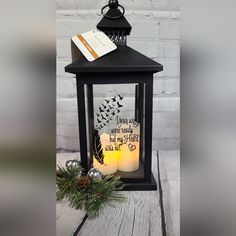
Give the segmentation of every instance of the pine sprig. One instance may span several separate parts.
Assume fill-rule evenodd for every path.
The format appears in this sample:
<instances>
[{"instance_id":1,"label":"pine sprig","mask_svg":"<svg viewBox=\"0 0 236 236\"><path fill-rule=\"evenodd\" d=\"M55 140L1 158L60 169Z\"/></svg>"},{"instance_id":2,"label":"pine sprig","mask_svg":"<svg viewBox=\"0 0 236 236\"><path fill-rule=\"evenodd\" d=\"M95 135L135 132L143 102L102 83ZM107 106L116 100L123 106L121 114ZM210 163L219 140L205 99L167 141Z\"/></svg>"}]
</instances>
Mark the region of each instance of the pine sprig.
<instances>
[{"instance_id":1,"label":"pine sprig","mask_svg":"<svg viewBox=\"0 0 236 236\"><path fill-rule=\"evenodd\" d=\"M61 201L62 200L70 193L72 193L76 191L77 187L77 178L79 174L83 171L81 167L80 166L76 167L70 166L72 167L64 167L58 166L56 182L58 188L57 195L57 201Z\"/></svg>"},{"instance_id":2,"label":"pine sprig","mask_svg":"<svg viewBox=\"0 0 236 236\"><path fill-rule=\"evenodd\" d=\"M91 218L94 218L98 216L100 211L107 205L114 206L115 201L116 202L123 202L126 198L120 193L116 191L122 189L122 182L121 182L119 177L111 176L106 176L99 180L94 180L90 186L88 190L88 197L87 202L85 208L88 214Z\"/></svg>"},{"instance_id":3,"label":"pine sprig","mask_svg":"<svg viewBox=\"0 0 236 236\"><path fill-rule=\"evenodd\" d=\"M120 190L124 187L121 181L120 182L120 177L111 175L107 176L104 176L100 179L91 179L88 186L84 189L80 189L78 186L78 180L83 177L81 174L83 170L80 166L76 167L62 167L58 166L56 182L57 184L57 201L61 201L64 199L68 200L70 204L70 207L76 209L85 210L89 218L94 218L100 215L99 214L107 205L114 206L114 203L118 202L122 202L126 199L123 194L116 190Z\"/></svg>"}]
</instances>

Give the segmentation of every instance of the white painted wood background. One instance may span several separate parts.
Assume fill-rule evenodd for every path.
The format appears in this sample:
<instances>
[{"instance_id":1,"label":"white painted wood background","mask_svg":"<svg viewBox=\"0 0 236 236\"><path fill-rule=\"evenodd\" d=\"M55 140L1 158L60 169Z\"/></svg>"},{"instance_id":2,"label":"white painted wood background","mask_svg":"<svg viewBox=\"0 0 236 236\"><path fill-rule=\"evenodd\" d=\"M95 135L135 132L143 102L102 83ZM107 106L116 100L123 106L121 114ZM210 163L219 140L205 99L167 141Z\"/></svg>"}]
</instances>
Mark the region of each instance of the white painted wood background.
<instances>
[{"instance_id":1,"label":"white painted wood background","mask_svg":"<svg viewBox=\"0 0 236 236\"><path fill-rule=\"evenodd\" d=\"M107 207L97 219L93 220L86 220L81 229L77 235L84 236L157 236L164 236L162 227L163 217L165 221L166 236L180 236L180 168L179 161L180 155L179 151L160 151L157 158L157 152L153 152L153 173L157 182L159 178L158 171L158 161L159 163L161 188L163 195L162 199L160 199L160 188L156 191L142 191L124 192L127 197L127 201L124 203L116 205L117 208ZM84 212L80 211L76 211L69 208L67 203L65 202L57 204L57 236L68 236L73 235L85 216ZM59 153L57 156L57 163L64 165L66 160L77 158L79 159L79 153ZM164 214L162 215L160 202L163 202Z\"/></svg>"}]
</instances>

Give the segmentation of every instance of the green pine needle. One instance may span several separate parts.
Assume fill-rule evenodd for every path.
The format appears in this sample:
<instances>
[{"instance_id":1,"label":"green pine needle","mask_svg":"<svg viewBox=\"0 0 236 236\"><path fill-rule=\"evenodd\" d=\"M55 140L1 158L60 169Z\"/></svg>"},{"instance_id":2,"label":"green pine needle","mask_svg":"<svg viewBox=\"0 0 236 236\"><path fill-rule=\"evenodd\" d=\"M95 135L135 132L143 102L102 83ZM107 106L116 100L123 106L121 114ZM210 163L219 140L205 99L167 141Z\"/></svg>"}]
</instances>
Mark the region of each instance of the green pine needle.
<instances>
[{"instance_id":1,"label":"green pine needle","mask_svg":"<svg viewBox=\"0 0 236 236\"><path fill-rule=\"evenodd\" d=\"M59 202L66 198L69 202L71 208L83 210L86 212L89 218L93 218L98 217L101 211L108 205L114 207L114 203L118 202L119 203L124 202L126 199L123 194L117 191L122 189L123 185L121 181L119 176L115 176L111 175L107 176L104 176L100 179L92 179L90 183L87 188L82 190L78 188L77 183L79 178L83 170L80 166L74 167L64 167L58 166L57 171L57 176L56 180L57 188L57 201Z\"/></svg>"}]
</instances>

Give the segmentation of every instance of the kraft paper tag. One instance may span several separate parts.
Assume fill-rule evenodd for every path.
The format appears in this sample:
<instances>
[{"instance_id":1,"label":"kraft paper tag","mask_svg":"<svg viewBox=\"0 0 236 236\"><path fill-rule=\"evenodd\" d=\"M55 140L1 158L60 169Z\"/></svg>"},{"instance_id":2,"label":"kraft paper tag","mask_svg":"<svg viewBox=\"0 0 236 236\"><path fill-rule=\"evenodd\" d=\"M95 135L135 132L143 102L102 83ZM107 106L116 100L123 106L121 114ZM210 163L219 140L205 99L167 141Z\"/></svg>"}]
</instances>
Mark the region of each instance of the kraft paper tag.
<instances>
[{"instance_id":1,"label":"kraft paper tag","mask_svg":"<svg viewBox=\"0 0 236 236\"><path fill-rule=\"evenodd\" d=\"M107 35L100 31L93 30L86 33L85 33L72 37L72 41L74 45L72 43L72 60L74 60L79 57L78 51L77 54L75 50L73 47L78 47L79 51L86 57L88 61L93 61L111 52L117 48L117 46L111 41Z\"/></svg>"}]
</instances>

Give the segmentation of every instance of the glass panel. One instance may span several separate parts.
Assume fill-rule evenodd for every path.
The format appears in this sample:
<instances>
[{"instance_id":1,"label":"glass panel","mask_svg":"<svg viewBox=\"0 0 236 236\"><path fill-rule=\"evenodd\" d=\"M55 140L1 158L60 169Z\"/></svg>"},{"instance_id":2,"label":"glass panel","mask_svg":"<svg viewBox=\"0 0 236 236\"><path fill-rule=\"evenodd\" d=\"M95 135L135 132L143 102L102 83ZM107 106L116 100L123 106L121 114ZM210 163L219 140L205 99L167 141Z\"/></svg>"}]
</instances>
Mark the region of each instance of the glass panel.
<instances>
[{"instance_id":1,"label":"glass panel","mask_svg":"<svg viewBox=\"0 0 236 236\"><path fill-rule=\"evenodd\" d=\"M141 100L143 100L143 96L137 92L140 90L137 84L116 84L114 85L93 85L94 125L94 134L93 138L94 142L93 147L94 147L93 162L93 166L101 171L104 175L113 174L115 173L121 176L123 180L138 179L144 179L143 162L143 152L144 148L140 146L143 142L143 137L140 136L141 132L142 122L140 119L143 115L143 108Z\"/></svg>"}]
</instances>

